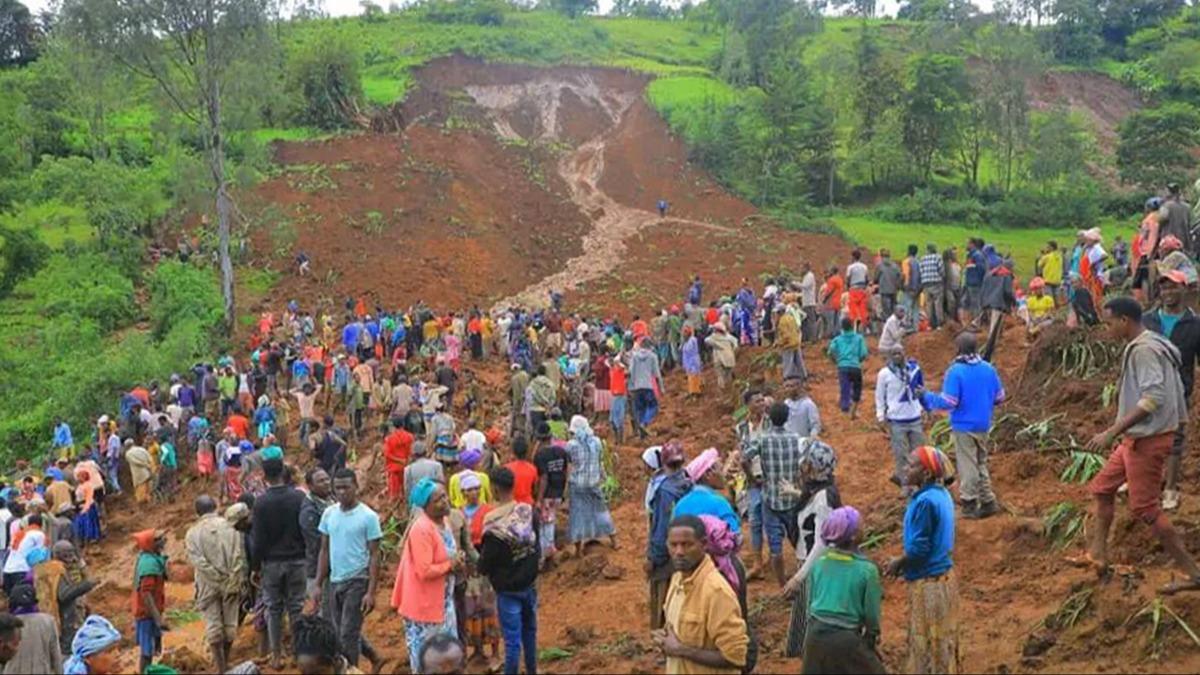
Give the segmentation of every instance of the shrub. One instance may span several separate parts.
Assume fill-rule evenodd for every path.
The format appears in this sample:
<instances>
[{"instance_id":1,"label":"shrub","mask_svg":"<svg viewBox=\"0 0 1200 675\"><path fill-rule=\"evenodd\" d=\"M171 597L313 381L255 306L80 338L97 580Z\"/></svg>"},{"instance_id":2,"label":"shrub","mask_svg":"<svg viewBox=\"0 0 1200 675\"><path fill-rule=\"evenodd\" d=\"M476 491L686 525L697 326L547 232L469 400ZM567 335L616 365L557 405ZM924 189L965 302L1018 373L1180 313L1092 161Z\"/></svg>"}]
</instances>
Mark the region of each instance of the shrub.
<instances>
[{"instance_id":1,"label":"shrub","mask_svg":"<svg viewBox=\"0 0 1200 675\"><path fill-rule=\"evenodd\" d=\"M16 229L0 225L0 297L8 293L18 281L36 272L49 256L49 249L37 236L33 231L26 229Z\"/></svg>"},{"instance_id":2,"label":"shrub","mask_svg":"<svg viewBox=\"0 0 1200 675\"><path fill-rule=\"evenodd\" d=\"M210 271L171 260L159 264L149 276L147 286L150 293L150 306L149 311L153 333L156 338L163 339L173 328L186 322L195 322L200 330L210 332L221 322L223 314L222 297L215 277Z\"/></svg>"},{"instance_id":3,"label":"shrub","mask_svg":"<svg viewBox=\"0 0 1200 675\"><path fill-rule=\"evenodd\" d=\"M509 7L507 3L502 0L431 0L423 5L424 11L423 16L425 20L436 23L449 24L469 24L489 26L499 26L504 23L505 13Z\"/></svg>"},{"instance_id":4,"label":"shrub","mask_svg":"<svg viewBox=\"0 0 1200 675\"><path fill-rule=\"evenodd\" d=\"M288 90L303 103L296 122L324 129L335 129L349 126L357 114L363 95L361 80L361 56L358 47L344 31L325 30L315 34L292 54L288 66Z\"/></svg>"},{"instance_id":5,"label":"shrub","mask_svg":"<svg viewBox=\"0 0 1200 675\"><path fill-rule=\"evenodd\" d=\"M36 311L49 319L76 322L82 319L90 319L106 331L112 330L134 316L134 290L132 282L111 264L107 258L98 254L89 253L74 257L58 254L51 257L43 269L33 276L19 283L12 293L27 300Z\"/></svg>"},{"instance_id":6,"label":"shrub","mask_svg":"<svg viewBox=\"0 0 1200 675\"><path fill-rule=\"evenodd\" d=\"M927 188L920 188L909 194L904 195L876 208L876 214L883 219L899 222L922 222L926 223L951 222L966 224L978 224L984 222L985 208L980 201L972 197L959 197L943 195Z\"/></svg>"}]
</instances>

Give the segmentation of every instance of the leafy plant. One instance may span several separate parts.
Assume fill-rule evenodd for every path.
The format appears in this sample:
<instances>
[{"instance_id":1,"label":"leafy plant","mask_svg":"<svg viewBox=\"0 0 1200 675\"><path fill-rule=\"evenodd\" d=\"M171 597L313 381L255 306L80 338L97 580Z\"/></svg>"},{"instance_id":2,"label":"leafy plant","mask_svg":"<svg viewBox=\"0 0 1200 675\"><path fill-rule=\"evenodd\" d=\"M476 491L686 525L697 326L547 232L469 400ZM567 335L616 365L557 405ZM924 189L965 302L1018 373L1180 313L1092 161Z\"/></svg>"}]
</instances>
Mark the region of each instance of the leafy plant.
<instances>
[{"instance_id":1,"label":"leafy plant","mask_svg":"<svg viewBox=\"0 0 1200 675\"><path fill-rule=\"evenodd\" d=\"M1103 388L1101 395L1101 400L1104 408L1109 408L1116 399L1117 393L1117 385L1114 383L1109 383Z\"/></svg>"},{"instance_id":2,"label":"leafy plant","mask_svg":"<svg viewBox=\"0 0 1200 675\"><path fill-rule=\"evenodd\" d=\"M1065 630L1074 626L1082 614L1090 608L1095 588L1086 588L1070 595L1055 612L1046 617L1042 622L1045 627L1054 630Z\"/></svg>"},{"instance_id":3,"label":"leafy plant","mask_svg":"<svg viewBox=\"0 0 1200 675\"><path fill-rule=\"evenodd\" d=\"M1027 439L1031 439L1034 443L1037 450L1045 450L1053 445L1053 439L1051 435L1054 428L1054 422L1059 419L1065 417L1065 413L1060 413L1051 416L1040 421L1030 424L1018 431L1015 436L1016 440Z\"/></svg>"},{"instance_id":4,"label":"leafy plant","mask_svg":"<svg viewBox=\"0 0 1200 675\"><path fill-rule=\"evenodd\" d=\"M1096 453L1084 451L1070 451L1068 455L1069 459L1068 464L1060 476L1060 480L1066 483L1085 483L1093 478L1104 466L1105 458Z\"/></svg>"},{"instance_id":5,"label":"leafy plant","mask_svg":"<svg viewBox=\"0 0 1200 675\"><path fill-rule=\"evenodd\" d=\"M1046 513L1043 518L1044 536L1051 540L1053 547L1058 550L1064 549L1076 540L1083 532L1087 516L1074 502L1065 501L1053 505Z\"/></svg>"},{"instance_id":6,"label":"leafy plant","mask_svg":"<svg viewBox=\"0 0 1200 675\"><path fill-rule=\"evenodd\" d=\"M575 655L571 650L558 647L550 647L539 650L538 655L538 661L550 662L568 659Z\"/></svg>"},{"instance_id":7,"label":"leafy plant","mask_svg":"<svg viewBox=\"0 0 1200 675\"><path fill-rule=\"evenodd\" d=\"M1158 658L1161 654L1163 647L1162 641L1163 637L1160 632L1166 619L1170 620L1184 631L1196 646L1200 646L1200 638L1188 623L1166 604L1162 597L1156 597L1129 617L1125 622L1126 626L1144 619L1149 619L1150 623L1149 647L1153 658Z\"/></svg>"}]
</instances>

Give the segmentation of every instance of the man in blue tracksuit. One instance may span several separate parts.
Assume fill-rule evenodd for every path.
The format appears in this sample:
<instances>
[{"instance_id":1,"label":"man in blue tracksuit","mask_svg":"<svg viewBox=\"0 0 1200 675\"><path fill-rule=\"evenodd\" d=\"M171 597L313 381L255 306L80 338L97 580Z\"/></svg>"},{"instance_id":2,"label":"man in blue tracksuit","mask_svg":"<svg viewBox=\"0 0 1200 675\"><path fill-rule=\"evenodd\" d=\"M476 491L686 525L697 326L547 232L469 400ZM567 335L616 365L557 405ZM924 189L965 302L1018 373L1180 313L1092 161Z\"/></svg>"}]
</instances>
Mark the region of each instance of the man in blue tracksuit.
<instances>
[{"instance_id":1,"label":"man in blue tracksuit","mask_svg":"<svg viewBox=\"0 0 1200 675\"><path fill-rule=\"evenodd\" d=\"M960 495L964 518L973 519L987 518L999 512L988 469L989 437L995 405L1004 400L1005 392L996 369L978 355L976 336L971 333L963 333L956 339L957 357L944 376L942 393L923 392L922 400L927 409L948 410L955 447L957 470L961 478Z\"/></svg>"}]
</instances>

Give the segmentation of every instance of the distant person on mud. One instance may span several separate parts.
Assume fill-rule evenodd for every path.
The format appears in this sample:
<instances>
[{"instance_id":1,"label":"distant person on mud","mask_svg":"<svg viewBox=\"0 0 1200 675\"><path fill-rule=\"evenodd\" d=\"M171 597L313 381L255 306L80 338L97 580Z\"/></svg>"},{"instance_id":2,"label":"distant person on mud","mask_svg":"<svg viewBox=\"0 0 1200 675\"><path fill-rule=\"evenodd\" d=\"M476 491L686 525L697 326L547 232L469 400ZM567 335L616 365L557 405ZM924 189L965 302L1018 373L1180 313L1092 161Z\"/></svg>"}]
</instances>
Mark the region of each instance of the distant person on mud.
<instances>
[{"instance_id":1,"label":"distant person on mud","mask_svg":"<svg viewBox=\"0 0 1200 675\"><path fill-rule=\"evenodd\" d=\"M776 326L776 340L774 346L779 351L782 367L782 376L784 380L791 378L808 378L801 348L802 337L801 332L802 312L795 302L794 294L784 294L783 300L774 308L778 318Z\"/></svg>"},{"instance_id":2,"label":"distant person on mud","mask_svg":"<svg viewBox=\"0 0 1200 675\"><path fill-rule=\"evenodd\" d=\"M665 393L666 389L661 372L659 359L653 350L649 348L648 339L642 338L636 342L629 356L628 386L632 403L635 427L640 438L645 439L648 435L647 429L659 413L659 396Z\"/></svg>"},{"instance_id":3,"label":"distant person on mud","mask_svg":"<svg viewBox=\"0 0 1200 675\"><path fill-rule=\"evenodd\" d=\"M927 442L923 427L923 417L924 411L919 394L924 384L923 375L915 359L907 358L902 347L896 346L888 355L888 364L877 373L875 399L877 420L884 432L889 438L894 460L894 471L891 479L906 496L909 491L904 484L908 468L907 463L910 454Z\"/></svg>"},{"instance_id":4,"label":"distant person on mud","mask_svg":"<svg viewBox=\"0 0 1200 675\"><path fill-rule=\"evenodd\" d=\"M945 267L944 259L938 252L936 244L928 243L926 249L927 253L919 261L921 287L924 298L924 304L930 323L930 328L936 330L944 323Z\"/></svg>"},{"instance_id":5,"label":"distant person on mud","mask_svg":"<svg viewBox=\"0 0 1200 675\"><path fill-rule=\"evenodd\" d=\"M805 342L812 342L818 338L821 315L819 309L817 292L818 288L816 278L811 262L807 261L802 262L799 286L801 309L804 316L802 324L802 337Z\"/></svg>"},{"instance_id":6,"label":"distant person on mud","mask_svg":"<svg viewBox=\"0 0 1200 675\"><path fill-rule=\"evenodd\" d=\"M297 274L302 277L307 276L311 271L311 261L307 253L302 251L296 256Z\"/></svg>"},{"instance_id":7,"label":"distant person on mud","mask_svg":"<svg viewBox=\"0 0 1200 675\"><path fill-rule=\"evenodd\" d=\"M698 307L702 306L702 296L703 288L700 275L696 274L693 279L687 293L686 300L688 304Z\"/></svg>"},{"instance_id":8,"label":"distant person on mud","mask_svg":"<svg viewBox=\"0 0 1200 675\"><path fill-rule=\"evenodd\" d=\"M668 202L664 199L659 199L656 205L660 218L665 218L666 214L668 210L669 206Z\"/></svg>"},{"instance_id":9,"label":"distant person on mud","mask_svg":"<svg viewBox=\"0 0 1200 675\"><path fill-rule=\"evenodd\" d=\"M763 518L770 555L770 565L780 588L784 586L783 542L785 538L795 549L798 539L797 515L800 503L797 497L783 489L784 482L794 482L799 475L800 464L804 456L806 440L785 428L791 411L784 402L775 402L768 410L770 426L763 434L750 443L744 454L744 461L753 462L756 458L760 460L763 474Z\"/></svg>"},{"instance_id":10,"label":"distant person on mud","mask_svg":"<svg viewBox=\"0 0 1200 675\"><path fill-rule=\"evenodd\" d=\"M869 355L866 342L861 333L855 331L851 319L846 318L841 321L842 332L831 341L827 349L827 354L837 367L839 386L839 407L843 413L849 413L850 419L856 419L858 407L861 401L863 380L862 375L862 364Z\"/></svg>"},{"instance_id":11,"label":"distant person on mud","mask_svg":"<svg viewBox=\"0 0 1200 675\"><path fill-rule=\"evenodd\" d=\"M969 519L987 518L1001 511L992 488L988 460L990 449L990 436L995 406L1005 400L1005 391L996 369L977 353L977 340L974 334L965 331L955 339L958 355L945 374L941 393L918 391L922 393L922 402L926 408L948 411L959 474L961 478L960 493L963 517Z\"/></svg>"},{"instance_id":12,"label":"distant person on mud","mask_svg":"<svg viewBox=\"0 0 1200 675\"><path fill-rule=\"evenodd\" d=\"M856 331L865 332L868 326L869 313L868 302L869 271L866 264L862 262L862 251L855 248L851 253L851 261L846 270L846 283L849 293L849 302L848 315L853 324Z\"/></svg>"},{"instance_id":13,"label":"distant person on mud","mask_svg":"<svg viewBox=\"0 0 1200 675\"><path fill-rule=\"evenodd\" d=\"M1183 245L1183 250L1190 255L1195 255L1191 232L1191 207L1183 200L1180 185L1176 183L1168 183L1167 188L1167 196L1159 210L1159 221L1161 225L1161 234L1164 238L1169 235L1175 236Z\"/></svg>"},{"instance_id":14,"label":"distant person on mud","mask_svg":"<svg viewBox=\"0 0 1200 675\"><path fill-rule=\"evenodd\" d=\"M1092 437L1088 444L1090 451L1105 451L1119 438L1120 442L1088 487L1096 501L1096 525L1088 555L1069 561L1091 567L1102 576L1109 574L1107 539L1115 513L1115 495L1122 484L1128 485L1128 504L1132 513L1149 526L1165 550L1186 575L1186 579L1172 582L1158 590L1163 595L1200 590L1200 569L1160 506L1163 471L1179 429L1187 414L1185 389L1180 374L1182 358L1179 350L1165 337L1144 327L1141 305L1131 297L1117 297L1105 304L1105 319L1113 337L1125 342L1118 388L1118 413L1114 425Z\"/></svg>"},{"instance_id":15,"label":"distant person on mud","mask_svg":"<svg viewBox=\"0 0 1200 675\"><path fill-rule=\"evenodd\" d=\"M891 257L891 252L887 248L879 250L879 261L874 268L873 281L876 286L881 302L882 316L891 317L897 304L897 297L903 281L903 275L900 267Z\"/></svg>"},{"instance_id":16,"label":"distant person on mud","mask_svg":"<svg viewBox=\"0 0 1200 675\"><path fill-rule=\"evenodd\" d=\"M909 456L905 484L911 491L903 522L903 556L890 562L886 572L891 576L902 576L907 581L909 608L907 656L903 672L918 675L961 672L959 644L959 595L952 557L955 540L955 512L953 498L945 486L953 474L949 459L939 449L925 445Z\"/></svg>"},{"instance_id":17,"label":"distant person on mud","mask_svg":"<svg viewBox=\"0 0 1200 675\"><path fill-rule=\"evenodd\" d=\"M1143 315L1143 325L1148 329L1168 338L1180 353L1179 373L1184 389L1184 411L1190 410L1190 398L1194 387L1197 353L1200 348L1200 319L1185 305L1185 295L1188 290L1187 277L1183 272L1175 270L1160 271L1159 290L1160 306ZM1178 486L1182 457L1186 448L1187 415L1185 413L1174 436L1171 453L1167 460L1163 494L1163 509L1169 511L1178 508L1180 497Z\"/></svg>"}]
</instances>

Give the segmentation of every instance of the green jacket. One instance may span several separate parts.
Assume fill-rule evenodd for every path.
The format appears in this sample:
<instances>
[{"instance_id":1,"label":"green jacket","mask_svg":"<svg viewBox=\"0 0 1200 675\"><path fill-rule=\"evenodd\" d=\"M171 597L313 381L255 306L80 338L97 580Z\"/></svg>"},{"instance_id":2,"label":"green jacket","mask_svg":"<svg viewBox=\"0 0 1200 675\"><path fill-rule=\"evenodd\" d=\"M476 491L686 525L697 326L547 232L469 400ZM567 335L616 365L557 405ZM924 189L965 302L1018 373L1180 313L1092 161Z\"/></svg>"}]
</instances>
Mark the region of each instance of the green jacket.
<instances>
[{"instance_id":1,"label":"green jacket","mask_svg":"<svg viewBox=\"0 0 1200 675\"><path fill-rule=\"evenodd\" d=\"M866 342L862 335L851 330L842 332L831 341L827 352L839 368L852 368L861 369L862 363L869 354Z\"/></svg>"}]
</instances>

